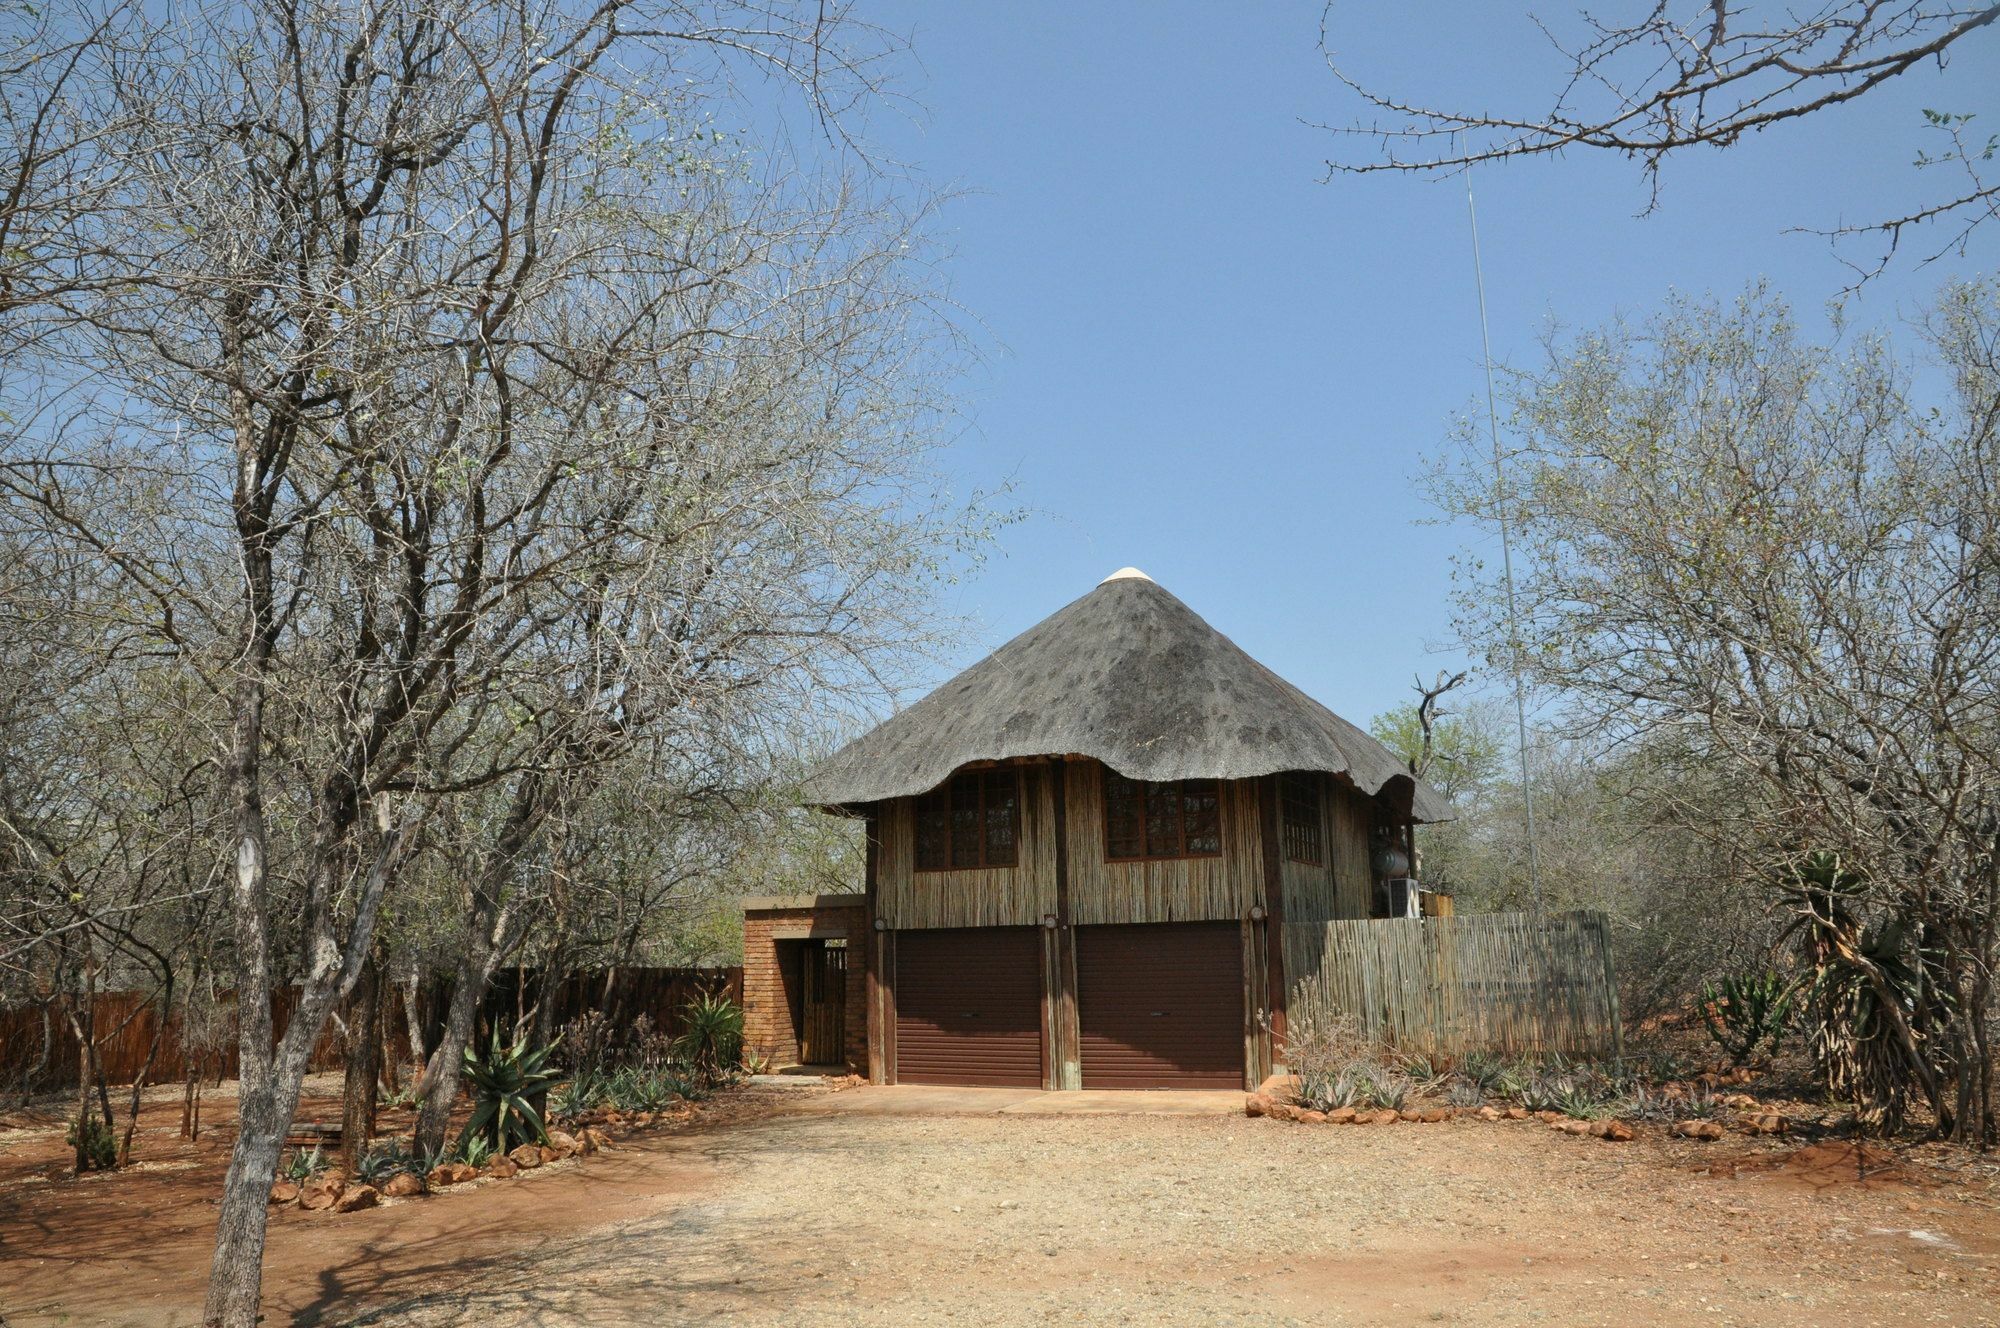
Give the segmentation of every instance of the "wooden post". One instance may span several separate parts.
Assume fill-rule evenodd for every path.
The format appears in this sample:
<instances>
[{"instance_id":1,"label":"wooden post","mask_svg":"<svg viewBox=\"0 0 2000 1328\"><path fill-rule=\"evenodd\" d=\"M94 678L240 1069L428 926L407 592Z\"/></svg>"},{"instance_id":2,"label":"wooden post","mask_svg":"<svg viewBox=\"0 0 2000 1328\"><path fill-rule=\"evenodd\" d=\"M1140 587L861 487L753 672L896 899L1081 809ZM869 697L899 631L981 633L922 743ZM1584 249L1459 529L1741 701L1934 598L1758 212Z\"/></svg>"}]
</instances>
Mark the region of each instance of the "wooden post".
<instances>
[{"instance_id":1,"label":"wooden post","mask_svg":"<svg viewBox=\"0 0 2000 1328\"><path fill-rule=\"evenodd\" d=\"M1044 777L1051 781L1051 830L1055 837L1055 869L1056 927L1043 929L1044 993L1045 1089L1061 1091L1076 1090L1081 1088L1075 938L1070 917L1069 854L1066 807L1066 767L1060 756L1044 767Z\"/></svg>"},{"instance_id":2,"label":"wooden post","mask_svg":"<svg viewBox=\"0 0 2000 1328\"><path fill-rule=\"evenodd\" d=\"M1279 776L1272 775L1256 782L1263 847L1264 964L1264 1000L1268 1015L1268 1029L1260 1034L1263 1045L1261 1058L1268 1067L1276 1068L1286 1031L1286 978L1283 944L1284 916Z\"/></svg>"},{"instance_id":3,"label":"wooden post","mask_svg":"<svg viewBox=\"0 0 2000 1328\"><path fill-rule=\"evenodd\" d=\"M886 933L878 928L878 874L880 809L872 805L865 814L865 906L864 919L866 952L865 1012L867 1047L867 1073L871 1084L887 1084L893 1081L893 1067L889 1052L889 1041L894 1029L886 1025L884 996L887 990L887 954Z\"/></svg>"}]
</instances>

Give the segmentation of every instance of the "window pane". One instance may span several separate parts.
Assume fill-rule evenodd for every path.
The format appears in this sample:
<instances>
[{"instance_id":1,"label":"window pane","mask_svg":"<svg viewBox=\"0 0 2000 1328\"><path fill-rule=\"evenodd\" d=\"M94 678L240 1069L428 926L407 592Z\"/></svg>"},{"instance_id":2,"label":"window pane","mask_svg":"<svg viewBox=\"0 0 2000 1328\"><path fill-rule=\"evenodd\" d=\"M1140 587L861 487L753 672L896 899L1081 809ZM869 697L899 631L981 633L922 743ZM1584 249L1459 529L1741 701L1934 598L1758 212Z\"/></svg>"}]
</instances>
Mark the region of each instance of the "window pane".
<instances>
[{"instance_id":1,"label":"window pane","mask_svg":"<svg viewBox=\"0 0 2000 1328\"><path fill-rule=\"evenodd\" d=\"M917 870L930 871L945 869L948 864L947 849L948 803L942 791L917 800L915 813L916 831L915 865Z\"/></svg>"},{"instance_id":2,"label":"window pane","mask_svg":"<svg viewBox=\"0 0 2000 1328\"><path fill-rule=\"evenodd\" d=\"M1185 832L1185 851L1191 855L1219 855L1221 851L1218 785L1213 781L1185 781L1181 787Z\"/></svg>"},{"instance_id":3,"label":"window pane","mask_svg":"<svg viewBox=\"0 0 2000 1328\"><path fill-rule=\"evenodd\" d=\"M1107 831L1106 854L1109 859L1129 859L1144 856L1142 804L1138 785L1107 767L1103 771L1103 785Z\"/></svg>"},{"instance_id":4,"label":"window pane","mask_svg":"<svg viewBox=\"0 0 2000 1328\"><path fill-rule=\"evenodd\" d=\"M1146 783L1144 787L1145 813L1146 855L1150 857L1164 857L1179 856L1181 852L1179 795L1177 786L1171 783Z\"/></svg>"},{"instance_id":5,"label":"window pane","mask_svg":"<svg viewBox=\"0 0 2000 1328\"><path fill-rule=\"evenodd\" d=\"M985 866L1013 866L1016 862L1016 835L1018 780L1016 773L1010 770L990 773L985 780Z\"/></svg>"},{"instance_id":6,"label":"window pane","mask_svg":"<svg viewBox=\"0 0 2000 1328\"><path fill-rule=\"evenodd\" d=\"M980 783L977 775L957 777L950 785L950 860L952 868L966 868L979 866L980 832Z\"/></svg>"}]
</instances>

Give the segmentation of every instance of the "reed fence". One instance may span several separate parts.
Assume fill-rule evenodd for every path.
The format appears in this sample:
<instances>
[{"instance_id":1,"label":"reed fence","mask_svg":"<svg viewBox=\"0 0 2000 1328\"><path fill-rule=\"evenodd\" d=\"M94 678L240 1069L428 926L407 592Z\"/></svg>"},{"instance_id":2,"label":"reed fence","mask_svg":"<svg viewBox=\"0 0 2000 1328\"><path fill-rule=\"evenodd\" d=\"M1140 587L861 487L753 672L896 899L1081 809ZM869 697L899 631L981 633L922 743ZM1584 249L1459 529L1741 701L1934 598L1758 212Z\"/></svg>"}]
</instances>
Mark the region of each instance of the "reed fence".
<instances>
[{"instance_id":1,"label":"reed fence","mask_svg":"<svg viewBox=\"0 0 2000 1328\"><path fill-rule=\"evenodd\" d=\"M1553 1052L1601 1057L1622 1055L1622 1037L1606 916L1598 912L1573 912L1541 918L1517 914L1328 922L1311 937L1318 960L1291 989L1292 1009L1352 1019L1363 1037L1405 1050L1457 1055L1476 1050L1509 1055Z\"/></svg>"},{"instance_id":2,"label":"reed fence","mask_svg":"<svg viewBox=\"0 0 2000 1328\"><path fill-rule=\"evenodd\" d=\"M627 967L566 975L554 990L554 1024L558 1026L586 1009L602 1009L617 1027L625 1027L644 1014L657 1030L678 1033L686 1004L698 994L720 992L741 1003L741 967L673 968ZM0 1009L0 1093L19 1091L45 1092L74 1087L79 1079L79 1045L62 1008L53 1004ZM163 1012L145 992L99 992L93 1006L93 1039L107 1084L130 1084L143 1066ZM240 1064L232 1011L219 1046L209 1049L188 1046L182 1035L181 1011L166 1012L158 1053L148 1074L152 1083L178 1082L189 1076L190 1060L204 1078L235 1078ZM499 971L479 1014L482 1027L510 1028L517 1010L539 998L542 979L537 969ZM425 1027L425 1046L434 1046L439 1036L450 983L429 979L420 990L418 1018ZM385 982L382 995L385 1045L400 1049L408 1046L401 992ZM339 1027L330 1019L315 1045L310 1067L316 1071L339 1068L343 1053ZM288 987L273 991L274 1036L281 1036L296 1005L296 993Z\"/></svg>"}]
</instances>

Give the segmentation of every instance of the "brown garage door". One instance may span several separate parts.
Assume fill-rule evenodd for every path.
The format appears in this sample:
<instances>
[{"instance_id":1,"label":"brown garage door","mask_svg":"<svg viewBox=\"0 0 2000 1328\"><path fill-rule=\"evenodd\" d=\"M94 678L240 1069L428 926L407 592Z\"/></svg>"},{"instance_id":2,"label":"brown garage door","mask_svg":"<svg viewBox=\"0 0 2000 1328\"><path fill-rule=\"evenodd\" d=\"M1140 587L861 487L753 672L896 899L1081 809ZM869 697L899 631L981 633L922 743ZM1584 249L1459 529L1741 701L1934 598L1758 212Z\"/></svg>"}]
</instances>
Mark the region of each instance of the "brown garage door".
<instances>
[{"instance_id":1,"label":"brown garage door","mask_svg":"<svg viewBox=\"0 0 2000 1328\"><path fill-rule=\"evenodd\" d=\"M1241 1088L1244 1074L1243 1002L1240 928L1233 922L1079 927L1076 932L1082 1085L1086 1088Z\"/></svg>"},{"instance_id":2,"label":"brown garage door","mask_svg":"<svg viewBox=\"0 0 2000 1328\"><path fill-rule=\"evenodd\" d=\"M1038 934L1033 927L898 931L896 939L896 1055L898 1082L1039 1087L1043 1084Z\"/></svg>"}]
</instances>

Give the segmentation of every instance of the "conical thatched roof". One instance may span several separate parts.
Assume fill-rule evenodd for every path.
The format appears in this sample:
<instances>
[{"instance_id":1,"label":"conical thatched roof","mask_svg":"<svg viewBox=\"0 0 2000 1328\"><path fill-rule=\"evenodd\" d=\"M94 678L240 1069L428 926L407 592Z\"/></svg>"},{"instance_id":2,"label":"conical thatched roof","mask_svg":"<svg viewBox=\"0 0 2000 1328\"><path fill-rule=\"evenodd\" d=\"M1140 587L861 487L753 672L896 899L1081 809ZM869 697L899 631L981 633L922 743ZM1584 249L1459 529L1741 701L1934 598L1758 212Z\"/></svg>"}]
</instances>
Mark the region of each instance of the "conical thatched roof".
<instances>
[{"instance_id":1,"label":"conical thatched roof","mask_svg":"<svg viewBox=\"0 0 2000 1328\"><path fill-rule=\"evenodd\" d=\"M1373 737L1335 714L1249 656L1170 593L1133 569L1125 569L835 754L808 782L808 797L823 806L852 805L926 793L970 761L1073 754L1094 757L1133 779L1246 778L1292 770L1345 774L1364 794L1380 794L1424 822L1448 818L1449 806Z\"/></svg>"}]
</instances>

